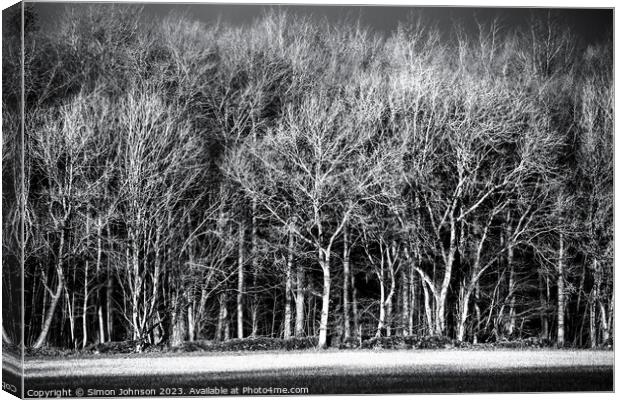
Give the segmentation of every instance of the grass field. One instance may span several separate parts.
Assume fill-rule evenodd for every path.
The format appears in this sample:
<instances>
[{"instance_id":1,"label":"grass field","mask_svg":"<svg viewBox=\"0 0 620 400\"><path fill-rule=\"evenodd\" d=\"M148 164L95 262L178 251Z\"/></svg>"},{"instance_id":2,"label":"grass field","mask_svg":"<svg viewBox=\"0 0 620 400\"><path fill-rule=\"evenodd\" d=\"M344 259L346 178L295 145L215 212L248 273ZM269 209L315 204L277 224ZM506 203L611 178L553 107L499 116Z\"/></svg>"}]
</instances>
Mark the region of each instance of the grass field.
<instances>
[{"instance_id":1,"label":"grass field","mask_svg":"<svg viewBox=\"0 0 620 400\"><path fill-rule=\"evenodd\" d=\"M29 359L26 363L26 389L37 390L71 389L73 393L80 388L87 394L103 396L130 394L196 395L217 394L215 388L226 388L230 394L238 387L238 394L258 394L257 388L307 388L307 394L335 393L407 393L426 392L439 393L509 391L613 391L613 351L527 350L465 351L461 350L369 351L348 351L222 354L194 354L113 356L63 359ZM281 389L264 389L260 394L279 394ZM138 390L124 393L124 389Z\"/></svg>"}]
</instances>

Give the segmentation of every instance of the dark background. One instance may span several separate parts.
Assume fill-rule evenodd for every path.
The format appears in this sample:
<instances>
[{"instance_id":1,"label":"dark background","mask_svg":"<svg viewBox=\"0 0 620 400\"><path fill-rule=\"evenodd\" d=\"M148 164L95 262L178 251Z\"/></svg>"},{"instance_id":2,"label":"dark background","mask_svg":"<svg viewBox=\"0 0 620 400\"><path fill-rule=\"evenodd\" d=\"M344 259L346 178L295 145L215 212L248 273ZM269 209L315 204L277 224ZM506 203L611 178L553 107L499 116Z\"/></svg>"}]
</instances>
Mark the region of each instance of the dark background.
<instances>
[{"instance_id":1,"label":"dark background","mask_svg":"<svg viewBox=\"0 0 620 400\"><path fill-rule=\"evenodd\" d=\"M531 15L545 15L549 12L569 27L574 34L588 44L611 38L613 30L613 9L525 8L436 7L372 6L332 5L286 5L232 4L184 4L171 2L170 4L154 3L142 3L146 14L161 17L173 11L185 13L189 16L209 23L221 18L223 22L228 22L240 25L249 23L269 8L281 8L294 15L302 15L320 19L326 18L331 22L336 22L345 18L354 22L359 20L361 24L376 32L388 35L395 30L399 22L407 22L410 18L421 14L424 18L437 24L445 32L449 32L455 21L462 23L466 29L474 29L476 20L489 21L495 17L499 17L502 27L508 29L526 25ZM33 3L42 27L53 24L66 6L83 6L85 3ZM128 5L132 3L118 3Z\"/></svg>"}]
</instances>

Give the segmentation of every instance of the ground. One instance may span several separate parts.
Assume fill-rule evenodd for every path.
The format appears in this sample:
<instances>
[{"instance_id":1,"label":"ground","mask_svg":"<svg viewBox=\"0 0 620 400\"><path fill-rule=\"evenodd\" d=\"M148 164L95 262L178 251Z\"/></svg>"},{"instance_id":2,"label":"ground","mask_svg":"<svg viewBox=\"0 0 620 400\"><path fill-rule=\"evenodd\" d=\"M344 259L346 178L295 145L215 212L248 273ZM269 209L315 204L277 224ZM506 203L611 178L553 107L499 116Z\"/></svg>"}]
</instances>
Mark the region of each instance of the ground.
<instances>
[{"instance_id":1,"label":"ground","mask_svg":"<svg viewBox=\"0 0 620 400\"><path fill-rule=\"evenodd\" d=\"M428 392L439 393L507 391L613 391L613 351L531 350L452 350L375 351L369 350L241 353L160 354L52 359L26 359L26 390L41 390L70 389L72 394L97 395L194 395L219 394L225 390L232 395L237 387L239 394L283 394L291 390L301 393L315 394L328 393L402 393ZM42 393L32 392L26 397L33 397Z\"/></svg>"}]
</instances>

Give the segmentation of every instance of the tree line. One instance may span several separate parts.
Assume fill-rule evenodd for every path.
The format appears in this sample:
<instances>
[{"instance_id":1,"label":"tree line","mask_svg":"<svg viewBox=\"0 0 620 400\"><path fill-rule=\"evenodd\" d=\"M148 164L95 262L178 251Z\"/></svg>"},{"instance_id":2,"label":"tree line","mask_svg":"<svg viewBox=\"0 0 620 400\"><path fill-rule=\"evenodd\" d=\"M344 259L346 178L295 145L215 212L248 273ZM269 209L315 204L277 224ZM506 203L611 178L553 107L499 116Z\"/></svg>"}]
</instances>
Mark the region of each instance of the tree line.
<instances>
[{"instance_id":1,"label":"tree line","mask_svg":"<svg viewBox=\"0 0 620 400\"><path fill-rule=\"evenodd\" d=\"M318 336L319 345L374 336L407 335L443 336L471 342L538 337L564 345L597 347L613 338L613 63L611 39L586 45L550 11L534 12L527 25L508 29L499 20L477 21L472 27L457 23L448 32L413 16L390 35L378 34L350 21L337 24L271 11L244 26L202 23L178 14L155 20L133 6L107 4L69 7L57 25L39 30L35 10L27 8L24 47L24 170L18 168L21 82L3 78L3 125L4 134L3 168L3 266L15 261L20 247L14 245L23 220L25 346L80 348L109 341L134 340L178 346L185 341L257 337ZM3 39L5 77L21 68L10 42ZM4 312L4 342L20 342L19 323ZM11 283L11 268L3 268L4 287ZM19 174L24 174L24 194L18 190Z\"/></svg>"}]
</instances>

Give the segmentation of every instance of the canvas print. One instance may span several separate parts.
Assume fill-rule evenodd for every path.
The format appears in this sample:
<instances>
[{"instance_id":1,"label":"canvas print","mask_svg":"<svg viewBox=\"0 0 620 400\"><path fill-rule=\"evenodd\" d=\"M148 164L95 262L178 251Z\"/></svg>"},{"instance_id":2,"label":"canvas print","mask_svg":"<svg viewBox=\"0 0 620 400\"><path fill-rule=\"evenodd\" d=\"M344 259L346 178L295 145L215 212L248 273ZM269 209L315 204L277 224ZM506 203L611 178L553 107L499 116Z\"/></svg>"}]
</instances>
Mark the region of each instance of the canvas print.
<instances>
[{"instance_id":1,"label":"canvas print","mask_svg":"<svg viewBox=\"0 0 620 400\"><path fill-rule=\"evenodd\" d=\"M3 390L20 397L96 397L518 392L613 391L614 358L613 209L613 9L230 4L23 2L3 10L2 141Z\"/></svg>"}]
</instances>

